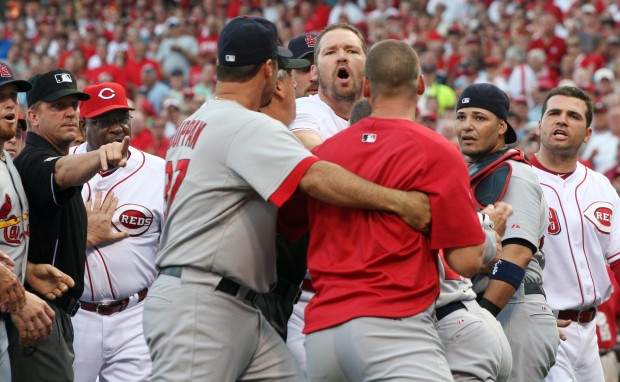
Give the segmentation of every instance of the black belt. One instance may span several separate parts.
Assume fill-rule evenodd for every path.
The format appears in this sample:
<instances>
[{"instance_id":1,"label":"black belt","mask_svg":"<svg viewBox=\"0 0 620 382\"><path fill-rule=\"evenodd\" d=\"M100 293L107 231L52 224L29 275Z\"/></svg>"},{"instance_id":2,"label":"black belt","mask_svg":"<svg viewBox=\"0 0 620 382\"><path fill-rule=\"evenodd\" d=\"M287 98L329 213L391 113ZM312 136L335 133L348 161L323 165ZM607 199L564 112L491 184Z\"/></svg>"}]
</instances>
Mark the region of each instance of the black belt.
<instances>
[{"instance_id":1,"label":"black belt","mask_svg":"<svg viewBox=\"0 0 620 382\"><path fill-rule=\"evenodd\" d=\"M130 298L125 298L125 299L114 301L99 303L88 302L84 301L80 301L82 309L92 312L107 316L125 310L130 302ZM148 288L145 288L138 293L138 302L143 301L146 297L148 293Z\"/></svg>"},{"instance_id":2,"label":"black belt","mask_svg":"<svg viewBox=\"0 0 620 382\"><path fill-rule=\"evenodd\" d=\"M301 295L302 290L299 286L294 284L283 278L279 278L277 281L276 286L273 288L272 293L277 294L281 296L288 301L291 301L294 305L298 302Z\"/></svg>"},{"instance_id":3,"label":"black belt","mask_svg":"<svg viewBox=\"0 0 620 382\"><path fill-rule=\"evenodd\" d=\"M579 324L585 324L593 321L596 315L597 311L596 307L592 307L584 310L563 310L558 312L558 318L564 320L570 320Z\"/></svg>"},{"instance_id":4,"label":"black belt","mask_svg":"<svg viewBox=\"0 0 620 382\"><path fill-rule=\"evenodd\" d=\"M76 314L80 307L80 303L79 299L78 299L66 294L53 300L47 300L54 305L67 314L72 317Z\"/></svg>"},{"instance_id":5,"label":"black belt","mask_svg":"<svg viewBox=\"0 0 620 382\"><path fill-rule=\"evenodd\" d=\"M441 320L451 313L461 309L465 309L466 308L464 304L460 301L457 301L450 303L440 308L436 309L436 315L439 322Z\"/></svg>"},{"instance_id":6,"label":"black belt","mask_svg":"<svg viewBox=\"0 0 620 382\"><path fill-rule=\"evenodd\" d=\"M544 290L541 283L524 283L524 293L525 295L536 294L540 294L545 295Z\"/></svg>"},{"instance_id":7,"label":"black belt","mask_svg":"<svg viewBox=\"0 0 620 382\"><path fill-rule=\"evenodd\" d=\"M215 290L223 292L238 299L249 303L254 305L258 293L254 291L249 289L245 294L240 296L238 295L241 285L234 281L225 277L223 277L218 284L215 289ZM172 266L170 267L165 267L160 269L159 272L161 274L170 276L180 278L184 267L178 266Z\"/></svg>"}]
</instances>

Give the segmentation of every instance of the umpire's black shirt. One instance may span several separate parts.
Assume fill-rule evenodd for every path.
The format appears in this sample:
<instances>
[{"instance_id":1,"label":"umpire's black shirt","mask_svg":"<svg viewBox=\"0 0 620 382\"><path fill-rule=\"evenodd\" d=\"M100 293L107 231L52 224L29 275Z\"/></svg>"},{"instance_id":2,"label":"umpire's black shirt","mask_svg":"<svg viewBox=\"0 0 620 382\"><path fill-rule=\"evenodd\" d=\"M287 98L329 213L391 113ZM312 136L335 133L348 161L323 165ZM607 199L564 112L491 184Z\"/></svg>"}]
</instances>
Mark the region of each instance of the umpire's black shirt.
<instances>
[{"instance_id":1,"label":"umpire's black shirt","mask_svg":"<svg viewBox=\"0 0 620 382\"><path fill-rule=\"evenodd\" d=\"M75 298L80 298L83 291L87 226L87 215L81 193L82 186L68 188L64 190L60 190L54 179L55 164L63 155L56 151L52 145L40 136L32 132L28 132L24 149L14 161L16 167L20 175L28 200L30 208L30 231L31 239L29 243L28 261L37 264L51 264L72 277L76 285L66 293Z\"/></svg>"}]
</instances>

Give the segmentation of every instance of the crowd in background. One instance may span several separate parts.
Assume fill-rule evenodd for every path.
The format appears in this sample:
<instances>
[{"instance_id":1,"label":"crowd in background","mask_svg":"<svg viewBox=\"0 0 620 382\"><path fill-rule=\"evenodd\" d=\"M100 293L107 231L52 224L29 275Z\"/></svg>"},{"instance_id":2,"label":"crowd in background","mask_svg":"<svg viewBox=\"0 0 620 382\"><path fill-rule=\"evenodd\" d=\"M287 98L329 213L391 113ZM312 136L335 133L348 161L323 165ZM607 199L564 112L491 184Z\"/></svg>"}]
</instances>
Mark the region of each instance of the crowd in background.
<instances>
[{"instance_id":1,"label":"crowd in background","mask_svg":"<svg viewBox=\"0 0 620 382\"><path fill-rule=\"evenodd\" d=\"M21 79L57 68L66 68L78 76L80 88L97 82L114 81L124 85L136 108L132 122L132 145L164 157L171 136L180 122L213 95L218 33L228 19L245 14L262 16L276 23L283 46L293 37L309 31L319 31L329 24L344 21L362 29L369 44L388 38L405 40L419 52L427 89L418 106L420 121L453 140L454 104L461 90L473 82L492 82L511 96L510 122L520 138L516 146L530 153L536 152L538 143L534 133L546 92L559 85L576 85L588 92L596 104L593 126L600 146L587 148L583 158L598 171L608 173L613 181L620 172L616 158L620 130L620 0L515 0L259 0L125 0L113 1L78 0L70 1L49 0L45 1L6 1L0 28L0 60L7 62Z\"/></svg>"}]
</instances>

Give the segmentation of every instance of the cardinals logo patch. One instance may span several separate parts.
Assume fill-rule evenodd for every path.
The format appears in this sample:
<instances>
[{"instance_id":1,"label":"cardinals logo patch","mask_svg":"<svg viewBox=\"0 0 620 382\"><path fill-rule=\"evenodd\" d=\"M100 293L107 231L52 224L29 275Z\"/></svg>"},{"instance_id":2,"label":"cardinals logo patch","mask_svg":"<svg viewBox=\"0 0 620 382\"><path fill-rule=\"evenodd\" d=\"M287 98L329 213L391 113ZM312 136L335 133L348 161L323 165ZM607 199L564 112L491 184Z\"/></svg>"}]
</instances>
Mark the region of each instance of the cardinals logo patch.
<instances>
[{"instance_id":1,"label":"cardinals logo patch","mask_svg":"<svg viewBox=\"0 0 620 382\"><path fill-rule=\"evenodd\" d=\"M611 230L611 221L613 212L611 204L606 202L594 202L588 207L586 209L583 214L589 222L590 221L596 227L598 231L604 234L610 234Z\"/></svg>"}]
</instances>

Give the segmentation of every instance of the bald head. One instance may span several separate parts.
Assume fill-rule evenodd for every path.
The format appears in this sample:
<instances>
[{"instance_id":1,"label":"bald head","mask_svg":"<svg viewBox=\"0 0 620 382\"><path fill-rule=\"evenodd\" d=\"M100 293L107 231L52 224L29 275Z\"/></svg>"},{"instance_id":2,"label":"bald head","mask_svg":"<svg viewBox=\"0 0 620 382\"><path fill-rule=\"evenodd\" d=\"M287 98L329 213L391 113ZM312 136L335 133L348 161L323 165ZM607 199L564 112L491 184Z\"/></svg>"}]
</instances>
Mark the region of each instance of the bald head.
<instances>
[{"instance_id":1,"label":"bald head","mask_svg":"<svg viewBox=\"0 0 620 382\"><path fill-rule=\"evenodd\" d=\"M384 40L371 48L368 54L365 66L365 75L368 79L373 96L379 96L387 98L391 98L397 96L416 96L418 88L418 81L420 73L420 64L418 56L414 49L405 42L394 40Z\"/></svg>"}]
</instances>

